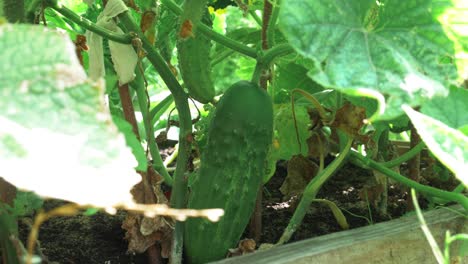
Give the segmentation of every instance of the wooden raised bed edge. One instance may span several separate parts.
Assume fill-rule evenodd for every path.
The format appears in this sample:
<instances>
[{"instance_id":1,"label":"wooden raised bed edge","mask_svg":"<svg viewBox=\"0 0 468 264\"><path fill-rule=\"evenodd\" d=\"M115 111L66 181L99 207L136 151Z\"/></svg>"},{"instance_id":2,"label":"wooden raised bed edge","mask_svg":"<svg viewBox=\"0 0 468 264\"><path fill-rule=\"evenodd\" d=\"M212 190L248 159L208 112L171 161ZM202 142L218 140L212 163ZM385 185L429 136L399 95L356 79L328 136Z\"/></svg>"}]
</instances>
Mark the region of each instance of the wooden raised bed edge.
<instances>
[{"instance_id":1,"label":"wooden raised bed edge","mask_svg":"<svg viewBox=\"0 0 468 264\"><path fill-rule=\"evenodd\" d=\"M337 263L355 264L374 263L384 264L391 263L437 263L420 225L416 215L405 216L395 220L313 238L281 246L269 250L259 251L243 256L223 260L215 263L226 264L262 263L266 264L279 263L304 264L316 263L320 264ZM451 234L468 233L468 216L461 206L452 206L448 208L459 212L457 213L445 208L434 209L423 214L431 233L443 251L446 231L449 230ZM458 255L459 241L451 245L451 256ZM468 256L459 262L451 263L468 263Z\"/></svg>"}]
</instances>

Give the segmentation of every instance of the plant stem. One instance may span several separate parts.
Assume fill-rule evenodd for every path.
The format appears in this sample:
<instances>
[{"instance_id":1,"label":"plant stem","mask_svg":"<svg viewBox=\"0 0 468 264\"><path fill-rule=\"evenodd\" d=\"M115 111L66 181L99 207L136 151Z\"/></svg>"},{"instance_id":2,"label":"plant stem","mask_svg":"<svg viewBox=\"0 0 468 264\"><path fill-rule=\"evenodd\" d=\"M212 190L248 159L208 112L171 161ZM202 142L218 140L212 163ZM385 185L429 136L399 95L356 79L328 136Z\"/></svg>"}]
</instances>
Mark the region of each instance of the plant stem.
<instances>
[{"instance_id":1,"label":"plant stem","mask_svg":"<svg viewBox=\"0 0 468 264\"><path fill-rule=\"evenodd\" d=\"M257 24L261 26L262 25L262 21L259 17L255 12L255 10L249 10L248 12L256 22Z\"/></svg>"},{"instance_id":2,"label":"plant stem","mask_svg":"<svg viewBox=\"0 0 468 264\"><path fill-rule=\"evenodd\" d=\"M150 119L153 126L156 122L169 107L174 101L174 99L172 95L170 94L160 102L153 108L151 109L150 114Z\"/></svg>"},{"instance_id":3,"label":"plant stem","mask_svg":"<svg viewBox=\"0 0 468 264\"><path fill-rule=\"evenodd\" d=\"M465 243L468 241L468 234L456 234L452 236L451 236L449 231L447 231L446 234L444 252L444 258L445 262L443 263L451 263L450 259L450 245L454 242L458 240Z\"/></svg>"},{"instance_id":4,"label":"plant stem","mask_svg":"<svg viewBox=\"0 0 468 264\"><path fill-rule=\"evenodd\" d=\"M132 37L128 34L119 34L114 32L98 26L92 22L78 15L71 10L66 7L62 5L58 5L56 0L47 0L43 2L46 6L51 8L74 22L80 26L101 36L108 39L119 43L126 44L131 44Z\"/></svg>"},{"instance_id":5,"label":"plant stem","mask_svg":"<svg viewBox=\"0 0 468 264\"><path fill-rule=\"evenodd\" d=\"M250 236L254 238L255 241L259 242L261 237L262 223L262 214L263 184L261 184L257 193L257 196L253 214L251 217L249 225ZM253 10L249 10L249 13L255 18L257 18L257 22L260 22L261 26L261 34L262 50L266 50L269 49L268 41L266 32L268 27L272 9L271 3L267 0L265 0L263 10L262 19L261 21ZM271 80L271 73L269 65L265 67L256 67L253 79L257 80L258 78L259 87L267 92L268 85L268 81ZM255 76L258 74L257 70L260 70L260 76ZM262 64L258 61L257 59L257 64Z\"/></svg>"},{"instance_id":6,"label":"plant stem","mask_svg":"<svg viewBox=\"0 0 468 264\"><path fill-rule=\"evenodd\" d=\"M18 228L17 217L13 215L13 213L9 210L7 208L6 204L1 203L0 206L0 251L2 254L0 258L0 262L5 263L11 264L15 264L24 263L19 261L18 257L18 253L12 240L11 237L18 237Z\"/></svg>"},{"instance_id":7,"label":"plant stem","mask_svg":"<svg viewBox=\"0 0 468 264\"><path fill-rule=\"evenodd\" d=\"M284 44L280 44L275 46L268 50L264 53L261 59L262 63L266 65L270 65L277 57L286 55L291 53L295 51L293 49L289 44L285 43Z\"/></svg>"},{"instance_id":8,"label":"plant stem","mask_svg":"<svg viewBox=\"0 0 468 264\"><path fill-rule=\"evenodd\" d=\"M408 161L409 173L408 177L414 181L419 182L420 180L420 170L421 156L419 151L418 153ZM418 144L422 142L422 141L413 124L411 126L410 143L410 147L413 148L417 146ZM410 211L414 210L414 204L409 196L407 198L407 206L406 211Z\"/></svg>"},{"instance_id":9,"label":"plant stem","mask_svg":"<svg viewBox=\"0 0 468 264\"><path fill-rule=\"evenodd\" d=\"M203 23L200 22L196 24L198 30L214 41L215 41L242 54L252 58L257 58L257 54L256 50L245 45L239 42L225 36L214 31ZM173 12L178 15L182 14L182 9L174 2L170 0L161 0L161 4L162 3Z\"/></svg>"},{"instance_id":10,"label":"plant stem","mask_svg":"<svg viewBox=\"0 0 468 264\"><path fill-rule=\"evenodd\" d=\"M352 138L348 138L346 145L338 157L327 167L316 176L312 180L306 187L302 196L301 200L296 209L293 216L290 221L288 225L276 245L280 245L285 243L289 240L296 230L300 225L311 203L312 203L321 187L333 174L343 164L351 149L352 143L353 142Z\"/></svg>"},{"instance_id":11,"label":"plant stem","mask_svg":"<svg viewBox=\"0 0 468 264\"><path fill-rule=\"evenodd\" d=\"M280 44L268 50L267 50L261 55L257 58L257 61L251 81L254 83L258 84L260 80L263 70L269 67L271 64L277 57L286 55L293 52L294 51L290 45L288 44Z\"/></svg>"},{"instance_id":12,"label":"plant stem","mask_svg":"<svg viewBox=\"0 0 468 264\"><path fill-rule=\"evenodd\" d=\"M39 6L42 2L42 0L32 0L26 10L25 18L28 24L29 23L33 23L35 19L35 13Z\"/></svg>"},{"instance_id":13,"label":"plant stem","mask_svg":"<svg viewBox=\"0 0 468 264\"><path fill-rule=\"evenodd\" d=\"M269 0L265 0L264 3L263 13L262 18L262 25L261 36L262 46L262 50L266 50L272 47L267 36L267 34L268 28L270 24L269 23L272 11L272 5Z\"/></svg>"},{"instance_id":14,"label":"plant stem","mask_svg":"<svg viewBox=\"0 0 468 264\"><path fill-rule=\"evenodd\" d=\"M463 206L465 210L468 210L468 198L461 194L442 190L432 187L420 184L407 178L384 166L379 163L372 160L368 158L363 156L356 151L352 151L350 155L350 159L354 162L381 172L389 177L406 185L412 188L421 193L429 195L438 197L448 201L455 201L459 203Z\"/></svg>"},{"instance_id":15,"label":"plant stem","mask_svg":"<svg viewBox=\"0 0 468 264\"><path fill-rule=\"evenodd\" d=\"M262 72L265 66L257 61L254 71L252 75L251 82L257 85L259 84Z\"/></svg>"},{"instance_id":16,"label":"plant stem","mask_svg":"<svg viewBox=\"0 0 468 264\"><path fill-rule=\"evenodd\" d=\"M188 102L188 96L183 89L175 77L164 59L154 48L141 31L139 27L133 20L129 12L125 12L119 15L119 17L122 23L127 29L136 33L141 40L144 48L146 50L148 59L156 69L174 97L174 101L179 115L180 130L179 135L179 154L175 171L173 189L170 202L172 208L182 208L186 206L187 184L186 171L191 151L192 135L192 128L191 117ZM183 236L183 222L177 221L175 225L173 244L171 254L171 263L180 263L182 258Z\"/></svg>"},{"instance_id":17,"label":"plant stem","mask_svg":"<svg viewBox=\"0 0 468 264\"><path fill-rule=\"evenodd\" d=\"M397 166L409 160L421 151L425 147L425 143L422 141L417 144L417 145L406 152L402 155L390 161L384 162L379 163L383 166L390 168Z\"/></svg>"},{"instance_id":18,"label":"plant stem","mask_svg":"<svg viewBox=\"0 0 468 264\"><path fill-rule=\"evenodd\" d=\"M135 89L140 109L143 119L147 140L148 145L153 161L153 166L156 171L161 174L164 179L165 183L171 186L173 185L173 180L167 171L163 163L162 157L159 153L159 149L156 143L154 133L153 124L152 126L148 108L148 102L146 93L146 89L143 78L142 74L137 67L135 72L136 76L132 84L133 88Z\"/></svg>"},{"instance_id":19,"label":"plant stem","mask_svg":"<svg viewBox=\"0 0 468 264\"><path fill-rule=\"evenodd\" d=\"M267 37L270 48L275 46L275 28L277 20L279 15L280 5L280 0L276 0L276 2L272 4L273 9L270 17L269 24L267 30Z\"/></svg>"},{"instance_id":20,"label":"plant stem","mask_svg":"<svg viewBox=\"0 0 468 264\"><path fill-rule=\"evenodd\" d=\"M130 95L129 88L128 84L125 84L118 87L120 99L122 106L124 114L125 120L131 124L133 133L135 134L138 140L141 140L139 135L137 122L136 120L135 113L132 100Z\"/></svg>"},{"instance_id":21,"label":"plant stem","mask_svg":"<svg viewBox=\"0 0 468 264\"><path fill-rule=\"evenodd\" d=\"M413 208L415 209L417 217L421 225L421 228L429 244L436 259L439 264L443 264L444 263L442 253L435 239L429 229L424 218L419 205L418 202L417 195L414 189L411 189L411 196L410 196L413 203Z\"/></svg>"},{"instance_id":22,"label":"plant stem","mask_svg":"<svg viewBox=\"0 0 468 264\"><path fill-rule=\"evenodd\" d=\"M271 46L270 44L269 46L269 41L267 38L267 32L269 24L270 17L272 12L272 7L271 3L267 0L265 0L264 3L262 18L261 39L261 47L262 51L264 51L268 50ZM269 63L261 65L262 67L259 83L260 88L267 90L268 82L268 81L272 79L271 76L271 68ZM261 58L260 60L257 60L257 64L258 63L262 64Z\"/></svg>"}]
</instances>

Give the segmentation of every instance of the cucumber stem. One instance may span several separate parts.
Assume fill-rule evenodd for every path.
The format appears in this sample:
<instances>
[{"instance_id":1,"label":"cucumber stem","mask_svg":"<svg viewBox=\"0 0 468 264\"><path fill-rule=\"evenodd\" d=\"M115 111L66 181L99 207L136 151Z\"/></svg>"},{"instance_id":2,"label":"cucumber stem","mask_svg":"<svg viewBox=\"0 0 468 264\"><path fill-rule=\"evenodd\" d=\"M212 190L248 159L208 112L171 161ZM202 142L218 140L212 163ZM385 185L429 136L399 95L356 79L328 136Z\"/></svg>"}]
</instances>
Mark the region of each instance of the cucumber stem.
<instances>
[{"instance_id":1,"label":"cucumber stem","mask_svg":"<svg viewBox=\"0 0 468 264\"><path fill-rule=\"evenodd\" d=\"M131 34L119 34L109 30L103 28L98 26L92 22L78 15L63 5L58 5L56 0L47 0L43 2L47 7L51 8L80 26L103 37L116 42L123 44L130 44L132 39Z\"/></svg>"},{"instance_id":2,"label":"cucumber stem","mask_svg":"<svg viewBox=\"0 0 468 264\"><path fill-rule=\"evenodd\" d=\"M192 136L192 129L191 116L188 103L188 96L184 91L164 59L154 48L141 31L139 27L134 21L128 11L118 15L121 22L129 31L133 31L141 40L144 48L147 53L147 58L155 68L173 95L176 108L179 114L180 131L179 134L179 155L177 161L176 169L174 175L173 191L171 196L170 205L174 208L183 208L186 206L187 184L186 172L191 150ZM184 226L183 222L177 221L175 225L174 237L171 254L171 263L181 263L183 241L183 234Z\"/></svg>"},{"instance_id":3,"label":"cucumber stem","mask_svg":"<svg viewBox=\"0 0 468 264\"><path fill-rule=\"evenodd\" d=\"M400 156L392 160L385 162L379 163L383 166L390 168L397 166L411 159L412 158L417 154L425 147L425 143L422 141L421 141L414 147Z\"/></svg>"},{"instance_id":4,"label":"cucumber stem","mask_svg":"<svg viewBox=\"0 0 468 264\"><path fill-rule=\"evenodd\" d=\"M284 56L294 52L293 48L288 44L287 43L283 43L275 46L270 49L265 51L261 59L262 63L266 65L270 65L277 57Z\"/></svg>"},{"instance_id":5,"label":"cucumber stem","mask_svg":"<svg viewBox=\"0 0 468 264\"><path fill-rule=\"evenodd\" d=\"M166 167L165 167L161 156L159 153L159 149L157 144L156 144L153 127L148 109L148 104L143 77L138 67L135 71L136 77L133 82L132 85L136 92L140 110L142 114L147 140L148 145L151 155L153 159L153 166L156 171L160 173L166 183L171 186L173 185L173 180L167 171Z\"/></svg>"},{"instance_id":6,"label":"cucumber stem","mask_svg":"<svg viewBox=\"0 0 468 264\"><path fill-rule=\"evenodd\" d=\"M262 25L262 21L259 16L255 13L255 10L249 10L248 12L258 25L260 26Z\"/></svg>"},{"instance_id":7,"label":"cucumber stem","mask_svg":"<svg viewBox=\"0 0 468 264\"><path fill-rule=\"evenodd\" d=\"M321 187L338 169L343 164L347 157L350 152L353 140L352 138L348 137L346 145L338 157L333 160L333 162L317 175L309 182L295 211L293 216L278 242L277 242L275 246L281 245L287 242L291 237L300 225L310 205L315 199L317 194Z\"/></svg>"},{"instance_id":8,"label":"cucumber stem","mask_svg":"<svg viewBox=\"0 0 468 264\"><path fill-rule=\"evenodd\" d=\"M151 124L154 125L174 101L173 97L171 94L166 97L154 107L152 108L150 112L150 116Z\"/></svg>"},{"instance_id":9,"label":"cucumber stem","mask_svg":"<svg viewBox=\"0 0 468 264\"><path fill-rule=\"evenodd\" d=\"M275 29L276 23L278 19L280 7L280 0L276 0L276 1L272 3L272 7L273 7L269 22L269 24L267 30L267 35L268 43L270 47L274 47L275 45Z\"/></svg>"},{"instance_id":10,"label":"cucumber stem","mask_svg":"<svg viewBox=\"0 0 468 264\"><path fill-rule=\"evenodd\" d=\"M350 160L354 163L360 164L362 166L376 170L384 174L393 179L406 185L411 188L413 188L417 191L424 194L441 198L448 201L452 201L460 203L464 208L466 210L468 210L468 198L462 194L442 190L432 187L420 184L403 176L375 161L363 156L356 151L352 151L350 155Z\"/></svg>"}]
</instances>

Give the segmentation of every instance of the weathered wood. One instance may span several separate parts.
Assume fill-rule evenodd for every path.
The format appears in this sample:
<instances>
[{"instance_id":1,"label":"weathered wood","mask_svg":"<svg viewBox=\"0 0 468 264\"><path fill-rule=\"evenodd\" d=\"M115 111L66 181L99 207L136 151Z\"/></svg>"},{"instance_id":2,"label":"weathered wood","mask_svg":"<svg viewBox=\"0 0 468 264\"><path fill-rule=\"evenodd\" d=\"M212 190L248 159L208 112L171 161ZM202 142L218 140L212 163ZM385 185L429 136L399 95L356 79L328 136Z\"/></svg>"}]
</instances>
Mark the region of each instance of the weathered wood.
<instances>
[{"instance_id":1,"label":"weathered wood","mask_svg":"<svg viewBox=\"0 0 468 264\"><path fill-rule=\"evenodd\" d=\"M262 251L236 258L227 259L216 263L222 264L233 263L254 263L258 264L287 263L302 264L319 263L340 263L353 264L376 263L382 264L417 263L437 263L425 236L421 230L420 224L415 214L390 221L356 229L335 233L277 247L269 250ZM442 250L445 247L443 243L447 229L451 234L468 233L468 219L466 214L460 206L449 207L459 212L457 213L445 208L429 211L424 214L425 219L428 226ZM455 242L451 247L452 257L458 252L459 244ZM455 263L468 263L468 258L464 258L461 262Z\"/></svg>"}]
</instances>

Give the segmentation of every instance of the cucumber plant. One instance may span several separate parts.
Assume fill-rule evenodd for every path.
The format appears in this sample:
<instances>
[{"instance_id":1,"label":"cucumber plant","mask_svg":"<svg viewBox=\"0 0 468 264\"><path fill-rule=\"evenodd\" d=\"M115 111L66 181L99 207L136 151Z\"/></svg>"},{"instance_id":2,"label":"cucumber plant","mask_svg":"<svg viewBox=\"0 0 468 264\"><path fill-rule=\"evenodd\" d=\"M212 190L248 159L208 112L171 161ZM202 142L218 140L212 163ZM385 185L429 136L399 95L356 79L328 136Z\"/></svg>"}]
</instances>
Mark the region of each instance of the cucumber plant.
<instances>
[{"instance_id":1,"label":"cucumber plant","mask_svg":"<svg viewBox=\"0 0 468 264\"><path fill-rule=\"evenodd\" d=\"M356 121L376 135L383 135L389 130L410 119L424 142L395 160L374 160L373 156L354 150L355 145L367 146L369 153L378 152L378 136L373 137L374 142L360 142L361 127L333 142L341 144L335 150L337 157L328 167L322 160L320 173L305 186L304 195L278 244L287 242L301 222L311 201L315 198L324 182L347 161L380 173L414 189L435 201L459 203L468 211L468 200L463 193L468 184L465 174L468 154L467 117L458 113L467 113L467 91L458 87L468 72L466 36L468 31L459 29L468 23L461 1L410 0L406 1L329 1L327 5L315 0L273 1L268 7L273 9L260 18L256 11L264 9L262 0L244 6L242 11L231 6L224 26L221 18L211 29L206 1L186 0L181 7L171 0L161 0L161 5L177 17L180 24L177 36L164 35L177 42L179 68L187 93L171 67L158 49L158 38L154 44L147 39L138 25L141 16L138 6L147 6L143 0L130 1L134 6L116 15L123 32L112 31L85 18L96 18L104 9L105 3L125 7L122 0L89 1L90 7L80 2L71 10L54 0L28 1L26 8L11 0L4 0L4 11L9 22L43 23L35 15L42 14L49 27L63 27L71 36L89 29L110 41L122 44L140 43L135 85L146 137L134 141L134 156L143 164L148 163L165 177L166 184L172 184L171 206L177 208L207 209L215 207L224 209L225 216L218 224L196 218L183 221L187 215L180 216L174 227L171 255L171 263L181 263L184 249L189 263L201 263L223 258L229 248L235 247L251 216L258 188L273 175L276 160L289 160L294 155L309 153L307 141L312 130L320 128L347 130L349 124ZM19 181L16 162L32 163L29 154L38 144L26 144L30 127L48 128L53 131L33 143L39 143L74 131L85 132L93 151L84 152L77 148L72 149L84 155L78 164L102 168L119 160L118 175L134 173L129 162L122 165L116 152L119 138L115 130L104 127L100 111L90 112L101 107L97 89L87 83L76 88L77 82L85 79L81 66L68 70L76 59L70 56L70 43L54 34L56 52L50 41L24 25L2 24L0 31L0 57L12 64L2 63L5 77L0 80L1 87L0 108L9 109L0 114L0 175L21 188L34 190L43 195L94 205L101 205L88 197L66 196L73 191L68 184L59 185L48 193L29 181ZM164 100L150 112L148 107L160 88L171 92L179 118L179 152L174 175L169 175L158 153L153 131L154 117L162 115L172 99ZM420 152L424 143L452 173L460 184L453 192L430 187L409 179L389 168L400 164ZM206 144L201 150L201 166L195 171L192 187L187 186L193 142L191 115L188 103L189 96L203 103L213 103L213 113L206 137ZM210 44L216 42L214 50L225 50L216 65L217 78L251 80L232 83L216 105L210 62ZM53 153L53 158L42 160L33 173L22 173L24 177L41 175L41 185L57 186L46 174L76 176L72 167L65 173L57 173L57 161L62 153ZM261 32L261 48L258 39L245 41L244 36L230 35L235 29L241 32ZM111 57L105 52L106 79L115 79ZM345 115L347 105L364 108L365 117ZM112 101L114 111L113 116L135 111ZM70 116L77 122L66 121L64 109L79 109ZM60 145L76 146L76 141L61 136ZM36 43L17 41L34 32ZM148 159L141 147L148 144L152 159ZM308 116L310 108L319 113L315 121ZM308 101L289 97L299 91ZM97 159L91 154L110 149ZM28 61L16 59L20 54L30 56ZM138 131L138 127L121 132L127 134ZM55 118L42 118L45 111ZM45 67L46 58L55 58ZM148 181L146 187L159 183ZM130 195L126 189L117 193ZM38 85L29 91L28 84ZM111 178L117 182L124 176ZM86 68L87 56L82 56ZM102 185L103 192L110 188ZM249 15L246 23L243 14ZM107 95L116 91L110 88Z\"/></svg>"},{"instance_id":2,"label":"cucumber plant","mask_svg":"<svg viewBox=\"0 0 468 264\"><path fill-rule=\"evenodd\" d=\"M226 255L229 249L235 247L249 220L253 210L258 190L262 181L265 170L267 152L272 142L273 126L273 109L271 99L265 91L249 81L241 81L232 85L225 93L219 102L209 126L206 146L202 149L201 160L201 165L193 184L189 198L188 207L195 209L220 208L224 209L224 218L215 224L199 218L188 219L185 228L185 245L188 259L190 263L204 263L219 259ZM208 244L210 250L204 250Z\"/></svg>"}]
</instances>

